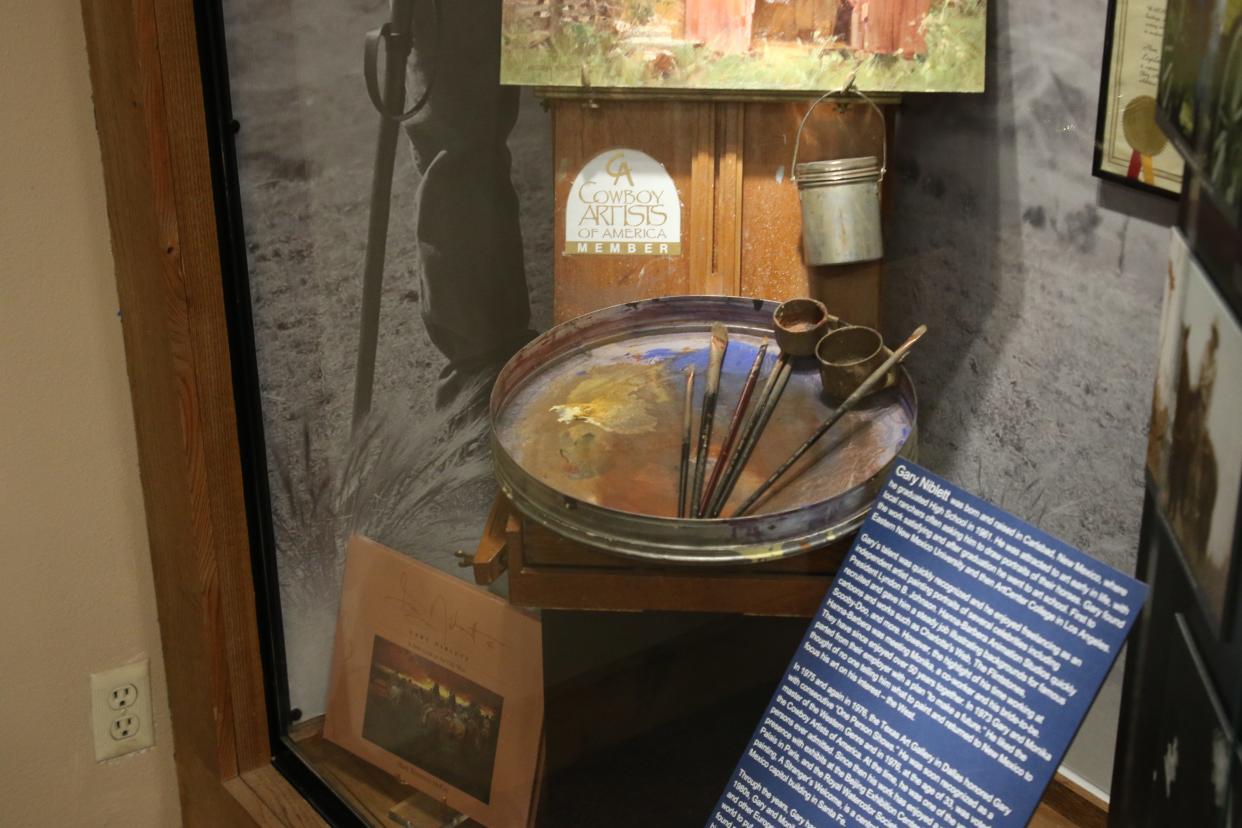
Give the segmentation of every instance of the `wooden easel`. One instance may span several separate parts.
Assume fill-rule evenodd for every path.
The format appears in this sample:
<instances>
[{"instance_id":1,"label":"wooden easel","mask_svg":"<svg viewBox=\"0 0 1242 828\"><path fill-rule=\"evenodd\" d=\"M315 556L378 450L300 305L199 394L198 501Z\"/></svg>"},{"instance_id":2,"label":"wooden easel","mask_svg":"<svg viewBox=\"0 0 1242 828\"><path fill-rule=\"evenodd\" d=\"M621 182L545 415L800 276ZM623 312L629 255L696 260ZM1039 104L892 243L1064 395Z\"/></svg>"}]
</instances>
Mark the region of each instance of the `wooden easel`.
<instances>
[{"instance_id":1,"label":"wooden easel","mask_svg":"<svg viewBox=\"0 0 1242 828\"><path fill-rule=\"evenodd\" d=\"M842 319L871 326L879 325L882 262L836 267L806 267L801 256L801 206L789 169L797 127L812 99L719 100L701 97L543 91L553 122L555 223L554 318L557 323L596 309L639 299L678 294L726 294L780 300L801 296L817 297ZM796 616L813 615L848 546L848 540L784 561L744 567L652 567L571 542L518 515L502 496L495 505L472 561L477 582L489 583L509 570L509 600L518 605L544 608L608 610L678 610ZM597 154L613 148L637 149L659 160L674 181L681 201L682 254L677 256L568 255L563 253L567 202L576 173ZM880 154L886 136L891 142L892 106L886 106L885 126L866 103L847 97L837 106L820 106L803 135L801 157L807 160Z\"/></svg>"},{"instance_id":2,"label":"wooden easel","mask_svg":"<svg viewBox=\"0 0 1242 828\"><path fill-rule=\"evenodd\" d=\"M811 269L802 263L800 202L789 169L797 126L812 99L791 101L592 96L558 91L543 93L553 119L555 225L554 316L557 322L609 305L655 296L700 293L750 296L778 300L807 295L823 300L833 313L860 324L878 325L882 263ZM565 207L575 173L594 156L615 146L639 149L662 163L676 184L682 201L683 254L676 256L578 256L562 254L559 242L565 238ZM881 154L885 130L873 110L857 99L845 98L838 107L824 106L812 118L803 137L803 160ZM891 105L885 122L892 124Z\"/></svg>"}]
</instances>

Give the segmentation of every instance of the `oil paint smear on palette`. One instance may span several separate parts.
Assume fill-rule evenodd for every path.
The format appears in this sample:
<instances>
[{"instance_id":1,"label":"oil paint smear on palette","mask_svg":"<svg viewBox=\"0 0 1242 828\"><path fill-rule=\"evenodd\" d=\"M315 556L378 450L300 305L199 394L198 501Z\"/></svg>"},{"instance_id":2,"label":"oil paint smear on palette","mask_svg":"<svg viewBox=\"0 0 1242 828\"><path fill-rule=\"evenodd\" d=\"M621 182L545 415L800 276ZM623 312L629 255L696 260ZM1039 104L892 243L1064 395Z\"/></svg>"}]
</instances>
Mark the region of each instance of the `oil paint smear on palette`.
<instances>
[{"instance_id":1,"label":"oil paint smear on palette","mask_svg":"<svg viewBox=\"0 0 1242 828\"><path fill-rule=\"evenodd\" d=\"M707 373L707 332L665 332L590 348L572 355L520 391L507 408L501 426L507 449L526 471L563 494L599 506L637 514L675 516L686 370L693 365L699 378ZM783 485L761 504L760 512L780 511L829 499L869 480L892 460L911 434L913 416L896 389L880 393L848 416L833 433L803 459ZM819 374L813 360L796 360L791 382L740 481L725 515L776 468L833 411L821 398ZM731 331L715 417L718 423L729 421L762 338L752 333ZM727 429L714 429L709 464L714 461ZM695 389L696 434L704 384L700 378ZM765 378L776 363L776 349L771 347L762 374Z\"/></svg>"}]
</instances>

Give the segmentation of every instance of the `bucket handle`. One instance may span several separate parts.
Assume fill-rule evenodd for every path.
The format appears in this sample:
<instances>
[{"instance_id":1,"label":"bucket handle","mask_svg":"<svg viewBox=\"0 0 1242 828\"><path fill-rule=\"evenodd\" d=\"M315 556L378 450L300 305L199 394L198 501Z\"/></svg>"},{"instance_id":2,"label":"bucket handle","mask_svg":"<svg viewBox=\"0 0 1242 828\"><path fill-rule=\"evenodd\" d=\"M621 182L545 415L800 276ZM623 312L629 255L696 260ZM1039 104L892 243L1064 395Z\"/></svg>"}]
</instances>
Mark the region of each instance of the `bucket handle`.
<instances>
[{"instance_id":1,"label":"bucket handle","mask_svg":"<svg viewBox=\"0 0 1242 828\"><path fill-rule=\"evenodd\" d=\"M855 82L856 72L851 74L843 88L838 91L829 91L820 96L811 106L803 116L796 134L794 150L790 170L790 182L796 182L796 171L801 135L808 119L817 106L831 96L850 94L858 95L874 110L879 117L883 126L882 143L882 155L879 182L883 181L887 167L887 134L886 121L882 111L871 98L856 87Z\"/></svg>"}]
</instances>

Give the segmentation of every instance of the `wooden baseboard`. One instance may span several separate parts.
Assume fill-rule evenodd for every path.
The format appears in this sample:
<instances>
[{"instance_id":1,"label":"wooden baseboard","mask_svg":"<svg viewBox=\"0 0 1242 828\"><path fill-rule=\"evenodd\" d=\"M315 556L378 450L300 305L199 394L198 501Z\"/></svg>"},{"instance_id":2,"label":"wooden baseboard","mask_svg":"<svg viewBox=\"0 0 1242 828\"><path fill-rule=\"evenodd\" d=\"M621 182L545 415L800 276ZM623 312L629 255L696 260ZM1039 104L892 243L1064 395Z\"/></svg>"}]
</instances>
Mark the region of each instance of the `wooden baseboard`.
<instances>
[{"instance_id":1,"label":"wooden baseboard","mask_svg":"<svg viewBox=\"0 0 1242 828\"><path fill-rule=\"evenodd\" d=\"M1108 804L1061 774L1057 774L1046 790L1042 802L1042 806L1052 810L1066 821L1077 828L1108 828Z\"/></svg>"}]
</instances>

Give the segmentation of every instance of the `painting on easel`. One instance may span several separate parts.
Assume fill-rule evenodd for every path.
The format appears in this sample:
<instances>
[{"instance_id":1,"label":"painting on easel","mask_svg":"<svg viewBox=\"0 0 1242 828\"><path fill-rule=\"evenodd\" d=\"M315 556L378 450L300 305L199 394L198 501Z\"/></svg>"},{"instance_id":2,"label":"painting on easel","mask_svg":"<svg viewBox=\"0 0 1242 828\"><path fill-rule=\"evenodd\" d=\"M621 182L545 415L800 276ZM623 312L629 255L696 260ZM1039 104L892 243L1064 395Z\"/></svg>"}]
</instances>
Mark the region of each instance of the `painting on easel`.
<instances>
[{"instance_id":1,"label":"painting on easel","mask_svg":"<svg viewBox=\"0 0 1242 828\"><path fill-rule=\"evenodd\" d=\"M987 0L504 0L501 83L543 86L770 91L818 91L842 87L855 71L857 87L866 91L917 92L979 92L983 90Z\"/></svg>"}]
</instances>

